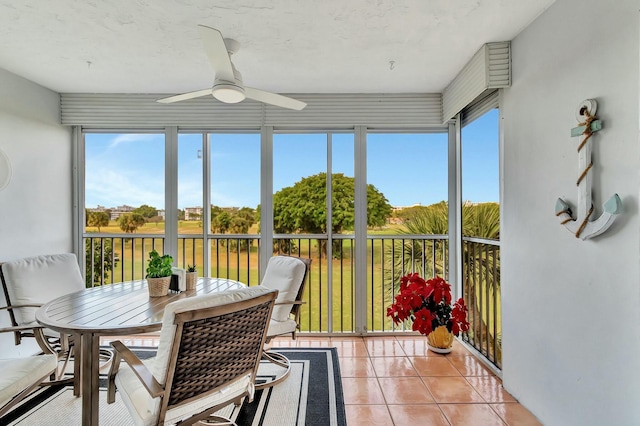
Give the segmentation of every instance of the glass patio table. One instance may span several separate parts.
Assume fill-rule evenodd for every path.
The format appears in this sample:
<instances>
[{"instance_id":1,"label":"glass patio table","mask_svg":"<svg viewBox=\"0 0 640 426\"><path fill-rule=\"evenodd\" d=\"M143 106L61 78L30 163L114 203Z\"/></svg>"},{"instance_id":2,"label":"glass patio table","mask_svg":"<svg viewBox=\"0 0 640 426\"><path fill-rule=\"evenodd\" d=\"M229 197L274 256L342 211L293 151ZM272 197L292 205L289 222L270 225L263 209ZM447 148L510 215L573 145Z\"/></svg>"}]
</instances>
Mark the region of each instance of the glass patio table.
<instances>
[{"instance_id":1,"label":"glass patio table","mask_svg":"<svg viewBox=\"0 0 640 426\"><path fill-rule=\"evenodd\" d=\"M41 325L54 330L73 335L76 341L74 362L80 362L80 382L82 401L82 426L99 425L99 349L101 336L146 333L160 330L165 306L173 301L204 294L244 288L246 285L237 281L220 278L199 278L195 289L176 293L171 292L166 296L149 298L146 280L142 280L111 284L87 289L60 297L49 302L37 310L36 319Z\"/></svg>"}]
</instances>

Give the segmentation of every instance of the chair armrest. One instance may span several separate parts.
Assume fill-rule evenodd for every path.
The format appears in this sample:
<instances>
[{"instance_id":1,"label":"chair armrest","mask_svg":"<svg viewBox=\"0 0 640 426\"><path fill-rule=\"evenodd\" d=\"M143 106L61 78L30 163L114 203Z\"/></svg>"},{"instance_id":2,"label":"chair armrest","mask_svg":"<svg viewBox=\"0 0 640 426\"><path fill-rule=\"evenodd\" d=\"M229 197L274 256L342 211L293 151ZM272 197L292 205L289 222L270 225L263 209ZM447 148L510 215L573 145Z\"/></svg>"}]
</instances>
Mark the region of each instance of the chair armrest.
<instances>
[{"instance_id":1,"label":"chair armrest","mask_svg":"<svg viewBox=\"0 0 640 426\"><path fill-rule=\"evenodd\" d=\"M135 374L139 379L149 394L154 398L163 395L164 389L140 359L127 347L121 341L115 341L110 343L114 350L114 356L113 363L109 372L109 384L111 384L112 376L114 377L118 370L120 361L123 360L127 363Z\"/></svg>"},{"instance_id":2,"label":"chair armrest","mask_svg":"<svg viewBox=\"0 0 640 426\"><path fill-rule=\"evenodd\" d=\"M13 332L29 330L33 330L36 328L43 328L40 326L35 326L37 327L24 325L22 326L16 326L4 327L0 328L0 333L7 332Z\"/></svg>"},{"instance_id":3,"label":"chair armrest","mask_svg":"<svg viewBox=\"0 0 640 426\"><path fill-rule=\"evenodd\" d=\"M16 309L28 307L40 307L43 305L41 304L26 304L22 305L14 305L4 306L0 307L0 310Z\"/></svg>"},{"instance_id":4,"label":"chair armrest","mask_svg":"<svg viewBox=\"0 0 640 426\"><path fill-rule=\"evenodd\" d=\"M33 331L34 336L30 337L35 337L41 347L45 353L55 353L50 349L46 351L45 347L50 347L46 343L44 347L41 342L45 341L42 331L43 327L39 325L28 324L30 325L16 325L9 327L0 328L0 333L7 332L14 332L15 345L20 345L22 337L31 335L28 333L22 333L30 330ZM38 308L42 306L42 304L23 304L21 305L16 305L0 306L0 311L8 311L11 316L11 322L15 325L15 319L12 314L11 310L30 307ZM37 330L39 330L41 339L37 336Z\"/></svg>"},{"instance_id":5,"label":"chair armrest","mask_svg":"<svg viewBox=\"0 0 640 426\"><path fill-rule=\"evenodd\" d=\"M306 302L304 301L297 301L293 300L295 301L280 301L275 303L274 305L299 305L306 304Z\"/></svg>"}]
</instances>

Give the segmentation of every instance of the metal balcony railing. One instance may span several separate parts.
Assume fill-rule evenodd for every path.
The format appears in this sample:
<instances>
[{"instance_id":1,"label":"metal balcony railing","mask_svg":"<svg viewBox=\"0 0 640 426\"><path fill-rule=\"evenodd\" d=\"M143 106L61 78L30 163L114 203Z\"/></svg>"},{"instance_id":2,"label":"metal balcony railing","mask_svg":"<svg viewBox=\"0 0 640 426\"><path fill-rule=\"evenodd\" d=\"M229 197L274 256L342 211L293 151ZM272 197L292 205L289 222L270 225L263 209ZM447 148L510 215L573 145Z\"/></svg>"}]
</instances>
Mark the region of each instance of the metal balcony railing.
<instances>
[{"instance_id":1,"label":"metal balcony railing","mask_svg":"<svg viewBox=\"0 0 640 426\"><path fill-rule=\"evenodd\" d=\"M463 340L472 346L499 368L501 368L502 355L501 346L501 303L500 280L500 241L494 240L464 237L462 242L463 270L462 284L463 290L463 296L469 308L468 318L470 323L470 331L463 336Z\"/></svg>"},{"instance_id":2,"label":"metal balcony railing","mask_svg":"<svg viewBox=\"0 0 640 426\"><path fill-rule=\"evenodd\" d=\"M313 259L304 297L306 303L301 310L301 327L303 331L335 333L355 332L355 243L353 235L337 235L329 242L325 235L275 235L273 252L310 258ZM368 235L367 240L367 277L366 281L367 331L390 332L412 331L404 324L396 326L386 316L386 310L395 298L401 276L414 271L425 277L439 275L448 280L448 239L446 235L395 235ZM501 361L500 338L501 334L500 319L499 241L465 238L463 242L463 296L470 308L469 317L472 329L462 338L482 353L499 368ZM196 264L200 276L216 276L238 280L251 286L259 284L260 261L259 256L261 240L259 235L240 235L218 234L208 236L210 257L208 271L204 270L204 240L201 236L181 235L178 241L177 265L183 267ZM155 249L162 253L165 238L157 235L87 234L85 238L87 287L144 278L149 251Z\"/></svg>"},{"instance_id":3,"label":"metal balcony railing","mask_svg":"<svg viewBox=\"0 0 640 426\"><path fill-rule=\"evenodd\" d=\"M386 315L386 310L393 302L398 291L401 277L410 273L417 273L426 278L438 276L448 279L448 237L444 235L414 235L404 234L400 235L387 235L368 237L368 247L367 266L369 270L367 279L368 331L412 331L406 323L396 326Z\"/></svg>"}]
</instances>

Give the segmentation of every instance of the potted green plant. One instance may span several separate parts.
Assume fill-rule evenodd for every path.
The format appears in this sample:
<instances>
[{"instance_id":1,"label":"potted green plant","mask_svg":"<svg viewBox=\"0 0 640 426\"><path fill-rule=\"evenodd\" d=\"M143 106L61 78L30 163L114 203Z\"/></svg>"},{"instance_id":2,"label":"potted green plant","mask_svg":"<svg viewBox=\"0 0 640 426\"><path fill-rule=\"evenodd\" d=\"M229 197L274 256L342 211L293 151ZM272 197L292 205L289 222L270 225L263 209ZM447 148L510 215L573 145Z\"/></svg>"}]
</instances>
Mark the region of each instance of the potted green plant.
<instances>
[{"instance_id":1,"label":"potted green plant","mask_svg":"<svg viewBox=\"0 0 640 426\"><path fill-rule=\"evenodd\" d=\"M196 264L192 265L187 265L186 274L186 290L194 290L197 282L197 268Z\"/></svg>"},{"instance_id":2,"label":"potted green plant","mask_svg":"<svg viewBox=\"0 0 640 426\"><path fill-rule=\"evenodd\" d=\"M173 258L169 255L160 256L158 252L154 249L149 254L148 265L146 269L146 275L150 297L158 297L167 295L171 280Z\"/></svg>"},{"instance_id":3,"label":"potted green plant","mask_svg":"<svg viewBox=\"0 0 640 426\"><path fill-rule=\"evenodd\" d=\"M451 353L454 337L461 332L469 331L469 323L467 319L467 308L463 299L460 298L452 304L451 287L445 280L438 276L429 280L425 280L416 273L411 273L401 278L399 291L395 298L395 302L387 310L387 316L391 317L396 326L405 321L411 321L412 329L426 336L429 349L438 353Z\"/></svg>"}]
</instances>

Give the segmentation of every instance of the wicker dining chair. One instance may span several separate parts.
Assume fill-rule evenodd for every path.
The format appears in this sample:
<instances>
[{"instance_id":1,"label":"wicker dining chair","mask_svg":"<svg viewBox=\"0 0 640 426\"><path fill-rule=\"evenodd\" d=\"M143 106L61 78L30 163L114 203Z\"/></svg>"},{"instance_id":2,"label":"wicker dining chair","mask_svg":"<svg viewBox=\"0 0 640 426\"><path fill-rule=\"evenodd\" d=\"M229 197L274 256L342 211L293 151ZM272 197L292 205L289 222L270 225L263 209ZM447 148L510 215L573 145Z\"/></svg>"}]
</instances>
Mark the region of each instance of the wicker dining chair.
<instances>
[{"instance_id":1,"label":"wicker dining chair","mask_svg":"<svg viewBox=\"0 0 640 426\"><path fill-rule=\"evenodd\" d=\"M43 353L56 355L58 363L52 383L74 382L74 393L79 394L79 362L74 363L74 377L65 376L68 362L73 356L73 337L41 326L36 321L35 312L42 305L60 296L85 289L85 283L82 277L75 254L65 253L31 257L0 263L0 277L7 306L0 307L0 309L8 312L13 330L16 345L20 344L24 338L35 338ZM110 361L111 355L110 351L100 350L100 356L104 366Z\"/></svg>"},{"instance_id":2,"label":"wicker dining chair","mask_svg":"<svg viewBox=\"0 0 640 426\"><path fill-rule=\"evenodd\" d=\"M277 292L261 286L256 286L243 289L214 293L182 299L168 304L165 308L157 353L156 357L142 361L120 341L110 343L115 351L114 359L108 374L107 403L115 402L116 390L133 418L136 425L155 425L172 424L189 425L201 421L227 423L231 420L212 414L230 404L240 405L246 396L252 401L256 374L266 336L266 330Z\"/></svg>"},{"instance_id":3,"label":"wicker dining chair","mask_svg":"<svg viewBox=\"0 0 640 426\"><path fill-rule=\"evenodd\" d=\"M278 290L278 294L267 334L267 344L276 337L290 334L292 339L296 340L296 334L300 327L300 313L301 307L304 303L303 296L306 281L311 265L311 259L291 256L279 255L270 258L260 286ZM285 369L273 379L256 385L256 389L260 389L273 386L287 378L290 372L290 361L284 354L271 350L264 350L262 359Z\"/></svg>"}]
</instances>

